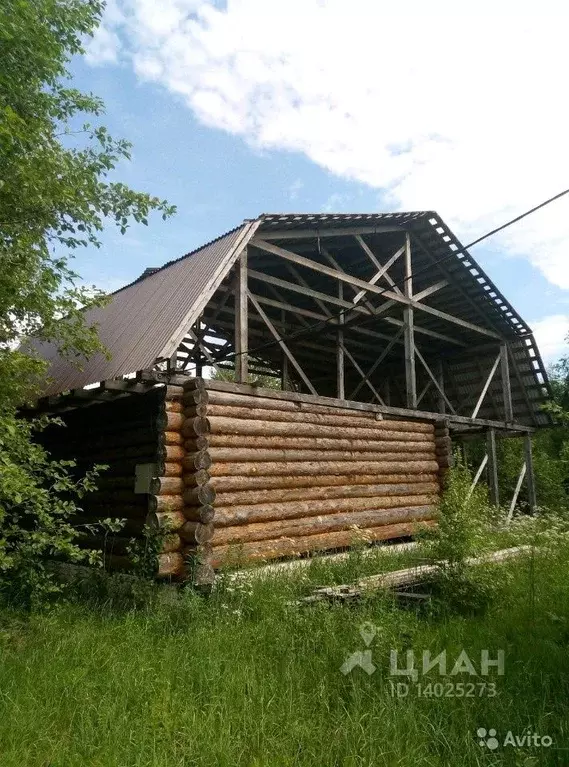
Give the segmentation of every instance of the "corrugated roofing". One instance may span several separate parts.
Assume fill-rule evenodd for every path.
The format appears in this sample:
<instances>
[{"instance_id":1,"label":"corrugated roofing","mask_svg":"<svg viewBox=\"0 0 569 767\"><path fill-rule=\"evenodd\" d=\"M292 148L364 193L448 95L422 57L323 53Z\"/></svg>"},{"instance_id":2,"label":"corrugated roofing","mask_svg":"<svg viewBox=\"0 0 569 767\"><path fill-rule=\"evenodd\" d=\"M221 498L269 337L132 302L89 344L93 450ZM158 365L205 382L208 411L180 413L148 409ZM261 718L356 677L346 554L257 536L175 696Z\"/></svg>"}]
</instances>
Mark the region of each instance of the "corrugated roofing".
<instances>
[{"instance_id":1,"label":"corrugated roofing","mask_svg":"<svg viewBox=\"0 0 569 767\"><path fill-rule=\"evenodd\" d=\"M54 344L31 344L39 354L50 362L48 374L51 380L43 393L49 395L110 379L152 367L156 359L170 356L209 298L217 275L223 276L238 256L254 227L248 222L204 246L115 292L107 306L87 311L86 316L87 323L98 325L100 339L111 355L110 360L100 353L83 362L81 369L61 357Z\"/></svg>"}]
</instances>

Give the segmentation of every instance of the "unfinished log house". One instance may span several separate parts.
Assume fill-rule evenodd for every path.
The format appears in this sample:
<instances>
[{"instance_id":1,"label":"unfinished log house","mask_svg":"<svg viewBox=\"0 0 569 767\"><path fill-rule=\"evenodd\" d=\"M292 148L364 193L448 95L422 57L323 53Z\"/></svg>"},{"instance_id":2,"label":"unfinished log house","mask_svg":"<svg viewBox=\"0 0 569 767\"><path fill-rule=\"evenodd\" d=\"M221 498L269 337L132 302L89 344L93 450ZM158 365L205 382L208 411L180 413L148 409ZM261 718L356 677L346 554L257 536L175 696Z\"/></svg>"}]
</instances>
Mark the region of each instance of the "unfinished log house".
<instances>
[{"instance_id":1,"label":"unfinished log house","mask_svg":"<svg viewBox=\"0 0 569 767\"><path fill-rule=\"evenodd\" d=\"M168 527L157 569L160 576L187 577L189 564L196 578L206 578L225 561L267 559L345 547L362 536L367 542L411 536L418 521L431 521L447 468L451 465L451 436L485 432L488 440L486 470L493 500L497 504L496 437L513 436L525 438L525 469L529 505L536 504L531 458L531 431L549 423L540 407L549 395L546 375L532 332L435 212L360 215L260 215L193 252L158 269L147 269L140 279L114 293L108 306L88 312L111 356L97 355L77 368L47 344L37 348L50 362L50 379L39 407L59 414L68 426L49 433L49 446L58 456L76 456L83 467L96 460L109 465L97 492L85 498L81 522L107 517L126 518L125 529L113 539L110 560L123 565L127 538L140 535L145 522ZM211 370L225 370L225 380L211 380Z\"/></svg>"}]
</instances>

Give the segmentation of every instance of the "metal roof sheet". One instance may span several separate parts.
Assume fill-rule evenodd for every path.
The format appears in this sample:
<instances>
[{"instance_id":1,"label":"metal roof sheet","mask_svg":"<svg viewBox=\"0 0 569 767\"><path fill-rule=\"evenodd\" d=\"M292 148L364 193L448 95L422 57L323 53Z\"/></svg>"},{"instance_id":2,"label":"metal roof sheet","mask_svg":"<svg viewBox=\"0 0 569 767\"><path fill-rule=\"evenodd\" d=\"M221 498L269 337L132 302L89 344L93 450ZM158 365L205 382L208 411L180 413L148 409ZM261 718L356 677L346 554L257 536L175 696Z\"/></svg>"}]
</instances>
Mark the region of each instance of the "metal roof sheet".
<instances>
[{"instance_id":1,"label":"metal roof sheet","mask_svg":"<svg viewBox=\"0 0 569 767\"><path fill-rule=\"evenodd\" d=\"M251 222L247 222L223 236L115 292L106 306L86 311L86 321L90 324L97 323L100 340L111 355L109 360L104 354L97 354L87 360L81 360L81 368L60 356L55 344L31 343L40 356L49 361L49 381L42 394L49 395L114 378L151 367L157 359L170 356L209 298L216 275L224 275L246 243L248 234L252 229Z\"/></svg>"}]
</instances>

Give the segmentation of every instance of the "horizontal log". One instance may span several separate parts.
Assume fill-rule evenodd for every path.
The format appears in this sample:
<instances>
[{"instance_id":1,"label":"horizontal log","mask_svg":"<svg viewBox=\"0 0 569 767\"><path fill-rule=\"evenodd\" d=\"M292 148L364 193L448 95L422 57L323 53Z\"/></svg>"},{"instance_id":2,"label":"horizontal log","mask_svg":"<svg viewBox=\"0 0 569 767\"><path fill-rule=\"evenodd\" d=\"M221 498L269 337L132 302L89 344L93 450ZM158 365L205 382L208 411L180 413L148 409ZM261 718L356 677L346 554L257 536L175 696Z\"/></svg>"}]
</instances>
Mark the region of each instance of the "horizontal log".
<instances>
[{"instance_id":1,"label":"horizontal log","mask_svg":"<svg viewBox=\"0 0 569 767\"><path fill-rule=\"evenodd\" d=\"M281 519L259 523L231 526L223 528L216 527L212 540L214 546L288 537L295 538L313 534L358 528L378 527L384 525L424 521L435 517L435 507L427 505L422 506L381 509L365 509L285 520Z\"/></svg>"},{"instance_id":2,"label":"horizontal log","mask_svg":"<svg viewBox=\"0 0 569 767\"><path fill-rule=\"evenodd\" d=\"M127 476L118 476L110 475L105 471L95 480L98 492L103 492L118 489L123 490L127 490L134 492L135 477L134 472Z\"/></svg>"},{"instance_id":3,"label":"horizontal log","mask_svg":"<svg viewBox=\"0 0 569 767\"><path fill-rule=\"evenodd\" d=\"M207 421L212 434L227 434L285 436L309 436L338 438L339 428L335 426L329 426L306 423L288 423L221 417L208 417ZM421 441L432 443L432 435L416 431L402 431L383 428L383 422L376 422L376 429L365 429L349 427L342 427L341 436L345 438L367 439L379 441L388 440L417 442Z\"/></svg>"},{"instance_id":4,"label":"horizontal log","mask_svg":"<svg viewBox=\"0 0 569 767\"><path fill-rule=\"evenodd\" d=\"M173 400L177 400L181 401L184 391L183 386L179 385L168 384L164 389L164 397L166 401Z\"/></svg>"},{"instance_id":5,"label":"horizontal log","mask_svg":"<svg viewBox=\"0 0 569 767\"><path fill-rule=\"evenodd\" d=\"M178 533L169 533L164 536L160 549L161 553L167 553L177 551L181 551L184 542Z\"/></svg>"},{"instance_id":6,"label":"horizontal log","mask_svg":"<svg viewBox=\"0 0 569 767\"><path fill-rule=\"evenodd\" d=\"M362 417L358 414L350 415L337 410L334 414L322 414L306 412L282 412L282 411L248 407L236 407L221 405L209 405L207 407L207 417L223 417L273 422L296 423L307 423L344 428L349 427L365 429L376 429L384 423L381 418ZM192 408L188 408L183 412L189 416L193 416Z\"/></svg>"},{"instance_id":7,"label":"horizontal log","mask_svg":"<svg viewBox=\"0 0 569 767\"><path fill-rule=\"evenodd\" d=\"M81 499L81 507L86 509L94 505L104 505L114 509L119 509L122 505L141 506L147 506L147 496L135 494L133 489L130 491L126 490L109 488L108 490L102 489L101 491L89 492Z\"/></svg>"},{"instance_id":8,"label":"horizontal log","mask_svg":"<svg viewBox=\"0 0 569 767\"><path fill-rule=\"evenodd\" d=\"M210 431L210 427L208 419L200 417L193 418L185 418L183 424L180 428L182 433L187 439L207 435Z\"/></svg>"},{"instance_id":9,"label":"horizontal log","mask_svg":"<svg viewBox=\"0 0 569 767\"><path fill-rule=\"evenodd\" d=\"M85 451L74 456L78 463L82 464L87 463L91 464L95 463L106 464L125 461L127 459L136 459L136 463L143 463L162 458L165 454L159 443L158 439L154 442L143 445L131 447L114 448L110 447L108 449L93 451L89 451L87 436L84 441L85 443Z\"/></svg>"},{"instance_id":10,"label":"horizontal log","mask_svg":"<svg viewBox=\"0 0 569 767\"><path fill-rule=\"evenodd\" d=\"M205 388L207 379L201 376L189 376L184 380L183 385L184 394L195 389L201 389Z\"/></svg>"},{"instance_id":11,"label":"horizontal log","mask_svg":"<svg viewBox=\"0 0 569 767\"><path fill-rule=\"evenodd\" d=\"M106 534L94 534L87 532L81 532L76 540L77 545L83 549L90 549L104 553L106 555L117 555L128 556L133 544L132 538L123 535L110 533Z\"/></svg>"},{"instance_id":12,"label":"horizontal log","mask_svg":"<svg viewBox=\"0 0 569 767\"><path fill-rule=\"evenodd\" d=\"M192 473L187 473L183 475L183 483L185 487L200 487L208 484L210 480L210 472L204 469L200 469Z\"/></svg>"},{"instance_id":13,"label":"horizontal log","mask_svg":"<svg viewBox=\"0 0 569 767\"><path fill-rule=\"evenodd\" d=\"M393 496L355 497L339 499L281 502L223 507L215 506L215 521L216 529L228 526L245 526L254 522L264 522L321 515L327 515L343 511L347 512L421 506L432 506L439 498L435 495L420 495L416 496Z\"/></svg>"},{"instance_id":14,"label":"horizontal log","mask_svg":"<svg viewBox=\"0 0 569 767\"><path fill-rule=\"evenodd\" d=\"M181 412L166 412L166 424L165 431L180 431L184 423L185 419Z\"/></svg>"},{"instance_id":15,"label":"horizontal log","mask_svg":"<svg viewBox=\"0 0 569 767\"><path fill-rule=\"evenodd\" d=\"M182 435L180 431L163 431L163 441L166 446L181 446L183 443L183 439Z\"/></svg>"},{"instance_id":16,"label":"horizontal log","mask_svg":"<svg viewBox=\"0 0 569 767\"><path fill-rule=\"evenodd\" d=\"M99 526L105 519L110 518L114 520L118 520L123 524L118 532L124 536L132 535L137 536L143 535L142 534L145 523L144 511L136 507L136 514L134 518L128 518L115 514L112 516L103 513L101 516L87 514L73 515L69 521L72 526L79 529L85 529L85 526L95 526L95 532L103 532L104 528Z\"/></svg>"},{"instance_id":17,"label":"horizontal log","mask_svg":"<svg viewBox=\"0 0 569 767\"><path fill-rule=\"evenodd\" d=\"M196 403L192 402L191 404L185 405L182 412L183 412L185 418L205 417L207 413L208 409L208 404L204 402Z\"/></svg>"},{"instance_id":18,"label":"horizontal log","mask_svg":"<svg viewBox=\"0 0 569 767\"><path fill-rule=\"evenodd\" d=\"M184 502L188 505L195 505L212 504L215 500L216 496L216 492L212 485L208 484L204 484L200 486L186 487L183 493Z\"/></svg>"},{"instance_id":19,"label":"horizontal log","mask_svg":"<svg viewBox=\"0 0 569 767\"><path fill-rule=\"evenodd\" d=\"M177 495L182 493L184 488L182 477L160 477L152 479L151 484L151 494L156 495Z\"/></svg>"},{"instance_id":20,"label":"horizontal log","mask_svg":"<svg viewBox=\"0 0 569 767\"><path fill-rule=\"evenodd\" d=\"M209 453L212 461L225 463L238 462L273 462L278 461L291 462L314 461L402 461L406 460L415 461L424 461L435 460L435 453L434 449L429 450L427 443L423 443L425 451L418 453L401 451L380 453L375 452L328 451L323 455L322 451L312 450L267 449L253 448L210 448Z\"/></svg>"},{"instance_id":21,"label":"horizontal log","mask_svg":"<svg viewBox=\"0 0 569 767\"><path fill-rule=\"evenodd\" d=\"M184 502L181 495L160 495L156 496L150 496L149 505L149 510L158 512L179 511L183 510Z\"/></svg>"},{"instance_id":22,"label":"horizontal log","mask_svg":"<svg viewBox=\"0 0 569 767\"><path fill-rule=\"evenodd\" d=\"M191 404L203 404L207 405L209 400L209 394L207 390L203 389L197 389L192 391L186 390L183 397L183 402L185 406L191 406Z\"/></svg>"},{"instance_id":23,"label":"horizontal log","mask_svg":"<svg viewBox=\"0 0 569 767\"><path fill-rule=\"evenodd\" d=\"M211 541L214 533L214 525L211 523L203 523L195 521L187 521L179 532L181 538L187 543L194 543L203 544Z\"/></svg>"},{"instance_id":24,"label":"horizontal log","mask_svg":"<svg viewBox=\"0 0 569 767\"><path fill-rule=\"evenodd\" d=\"M191 472L202 469L209 469L212 464L212 458L208 451L200 451L198 452L186 454L182 462L184 473Z\"/></svg>"},{"instance_id":25,"label":"horizontal log","mask_svg":"<svg viewBox=\"0 0 569 767\"><path fill-rule=\"evenodd\" d=\"M184 408L181 401L173 400L165 401L164 406L166 413L182 413Z\"/></svg>"},{"instance_id":26,"label":"horizontal log","mask_svg":"<svg viewBox=\"0 0 569 767\"><path fill-rule=\"evenodd\" d=\"M352 408L318 404L314 402L301 402L283 399L272 399L268 397L257 397L251 395L228 392L209 390L209 405L228 406L250 408L297 414L344 415L354 418L375 422L380 413ZM433 434L433 425L429 423L391 419L389 423L400 430L419 431L429 434ZM274 415L262 418L267 420L277 417Z\"/></svg>"},{"instance_id":27,"label":"horizontal log","mask_svg":"<svg viewBox=\"0 0 569 767\"><path fill-rule=\"evenodd\" d=\"M214 463L210 470L211 477L222 476L298 476L368 474L402 474L406 475L436 472L439 467L435 460L425 461L331 461L297 462L221 463Z\"/></svg>"},{"instance_id":28,"label":"horizontal log","mask_svg":"<svg viewBox=\"0 0 569 767\"><path fill-rule=\"evenodd\" d=\"M245 543L240 546L228 545L221 545L213 548L211 563L216 568L226 565L241 562L279 558L285 556L298 555L321 550L343 548L351 546L362 541L370 542L380 540L387 540L410 536L416 532L417 524L429 526L429 521L420 523L402 523L371 528L367 528L361 531L352 530L332 532L294 538L283 538L266 541Z\"/></svg>"},{"instance_id":29,"label":"horizontal log","mask_svg":"<svg viewBox=\"0 0 569 767\"><path fill-rule=\"evenodd\" d=\"M182 436L183 441L183 445L187 453L198 452L203 450L207 450L209 447L209 436L196 436L190 439L188 439Z\"/></svg>"},{"instance_id":30,"label":"horizontal log","mask_svg":"<svg viewBox=\"0 0 569 767\"><path fill-rule=\"evenodd\" d=\"M426 495L438 493L439 489L439 482L364 485L366 484L294 488L290 489L285 488L262 490L249 490L217 493L216 504L221 507L279 502L334 499L343 498Z\"/></svg>"},{"instance_id":31,"label":"horizontal log","mask_svg":"<svg viewBox=\"0 0 569 767\"><path fill-rule=\"evenodd\" d=\"M166 445L164 449L164 457L165 461L170 462L178 462L182 461L185 455L185 449L180 445Z\"/></svg>"},{"instance_id":32,"label":"horizontal log","mask_svg":"<svg viewBox=\"0 0 569 767\"><path fill-rule=\"evenodd\" d=\"M203 504L201 505L189 505L184 507L184 513L185 519L189 521L200 522L206 524L212 522L214 519L214 509L212 505L208 504Z\"/></svg>"},{"instance_id":33,"label":"horizontal log","mask_svg":"<svg viewBox=\"0 0 569 767\"><path fill-rule=\"evenodd\" d=\"M174 463L167 463L163 464L163 470L161 474L166 477L181 477L183 472L182 464L178 462Z\"/></svg>"},{"instance_id":34,"label":"horizontal log","mask_svg":"<svg viewBox=\"0 0 569 767\"><path fill-rule=\"evenodd\" d=\"M293 488L348 485L353 484L399 484L404 479L405 483L415 482L420 483L437 481L437 472L430 472L403 477L401 474L391 474L379 475L375 474L357 475L325 475L319 476L309 475L302 477L296 475L288 476L234 476L212 477L211 484L218 493L239 490L252 490L286 488Z\"/></svg>"},{"instance_id":35,"label":"horizontal log","mask_svg":"<svg viewBox=\"0 0 569 767\"><path fill-rule=\"evenodd\" d=\"M136 504L120 503L99 503L85 504L83 498L81 508L81 514L92 519L95 522L100 519L110 518L115 519L141 520L143 522L148 510L148 503L145 496L141 497L142 502Z\"/></svg>"},{"instance_id":36,"label":"horizontal log","mask_svg":"<svg viewBox=\"0 0 569 767\"><path fill-rule=\"evenodd\" d=\"M172 552L158 555L157 570L157 578L163 578L181 576L184 571L184 555L180 552Z\"/></svg>"},{"instance_id":37,"label":"horizontal log","mask_svg":"<svg viewBox=\"0 0 569 767\"><path fill-rule=\"evenodd\" d=\"M177 531L185 524L186 518L182 510L173 510L172 511L156 512L149 513L146 518L146 523L151 529L156 530L165 529L171 531Z\"/></svg>"},{"instance_id":38,"label":"horizontal log","mask_svg":"<svg viewBox=\"0 0 569 767\"><path fill-rule=\"evenodd\" d=\"M408 452L422 452L426 449L432 449L432 442L424 441L415 442L411 441L377 441L362 439L345 439L338 431L338 436L333 438L282 436L263 436L224 434L210 434L207 440L209 447L237 447L275 449L287 449L291 450L302 449L325 451L341 451L391 452L398 450L404 450ZM186 446L189 451L191 443L187 442Z\"/></svg>"}]
</instances>

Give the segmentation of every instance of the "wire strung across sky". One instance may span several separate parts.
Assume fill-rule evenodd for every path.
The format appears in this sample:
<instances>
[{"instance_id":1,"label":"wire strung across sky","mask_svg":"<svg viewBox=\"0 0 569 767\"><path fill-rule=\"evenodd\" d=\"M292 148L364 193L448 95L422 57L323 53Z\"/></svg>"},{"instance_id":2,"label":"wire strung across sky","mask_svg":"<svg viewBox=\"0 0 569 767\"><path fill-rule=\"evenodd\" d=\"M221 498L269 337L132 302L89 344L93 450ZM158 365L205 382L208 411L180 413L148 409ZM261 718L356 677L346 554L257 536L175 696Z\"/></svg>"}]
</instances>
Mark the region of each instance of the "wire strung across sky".
<instances>
[{"instance_id":1,"label":"wire strung across sky","mask_svg":"<svg viewBox=\"0 0 569 767\"><path fill-rule=\"evenodd\" d=\"M569 193L568 188L497 227L491 230L459 249L452 251L443 257L434 260L427 266L402 279L399 284L395 283L382 289L380 293L374 292L374 296L380 296L396 288L403 289L408 281L429 270L434 266L439 265L455 257L461 253L465 253L470 248L476 245L556 201ZM215 359L216 363L227 361L242 355L252 356L258 352L301 337L305 334L312 333L326 327L329 323L334 323L352 309L348 307L337 313L333 313L325 319L299 329L287 335L283 334L273 340L264 343L256 347L240 352L232 351L221 357ZM357 319L358 325L376 318L371 313L368 318L363 318L360 314ZM348 329L354 322L346 322L337 326L343 330ZM315 238L319 231L315 230ZM355 309L357 304L353 304Z\"/></svg>"}]
</instances>

